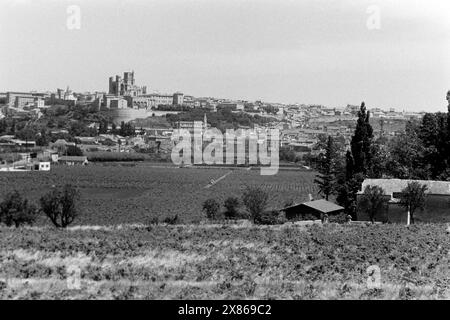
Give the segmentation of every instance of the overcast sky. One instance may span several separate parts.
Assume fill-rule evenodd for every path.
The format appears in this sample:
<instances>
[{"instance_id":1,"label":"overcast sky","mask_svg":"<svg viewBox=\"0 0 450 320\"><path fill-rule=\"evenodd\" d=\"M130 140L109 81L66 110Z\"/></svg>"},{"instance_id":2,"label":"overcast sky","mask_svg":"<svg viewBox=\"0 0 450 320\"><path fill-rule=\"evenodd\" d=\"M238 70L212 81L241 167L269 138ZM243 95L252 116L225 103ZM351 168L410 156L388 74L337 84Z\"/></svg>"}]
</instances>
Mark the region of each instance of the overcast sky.
<instances>
[{"instance_id":1,"label":"overcast sky","mask_svg":"<svg viewBox=\"0 0 450 320\"><path fill-rule=\"evenodd\" d=\"M382 1L346 0L310 1L260 0L256 1L232 0L198 0L194 1L168 0L147 1L139 0L122 1L116 0L63 1L49 0L0 0L0 91L56 90L67 86L76 91L107 91L109 76L135 70L136 84L148 86L149 90L170 93L177 91L199 96L291 103L315 103L335 107L364 102L370 107L394 108L409 110L446 111L445 95L450 86L450 0L413 0ZM81 11L81 29L70 30L67 26L67 5L78 5ZM367 11L372 4L379 8L380 29L367 28L368 18L376 27L376 11Z\"/></svg>"}]
</instances>

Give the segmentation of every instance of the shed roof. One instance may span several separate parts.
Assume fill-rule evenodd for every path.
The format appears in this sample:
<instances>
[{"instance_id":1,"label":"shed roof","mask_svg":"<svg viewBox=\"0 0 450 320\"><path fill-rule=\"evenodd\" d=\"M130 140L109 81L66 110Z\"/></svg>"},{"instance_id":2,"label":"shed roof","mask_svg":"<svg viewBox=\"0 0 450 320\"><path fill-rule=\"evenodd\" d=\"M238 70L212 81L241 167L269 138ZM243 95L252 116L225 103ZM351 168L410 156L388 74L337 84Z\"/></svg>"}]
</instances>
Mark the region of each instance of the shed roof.
<instances>
[{"instance_id":1,"label":"shed roof","mask_svg":"<svg viewBox=\"0 0 450 320\"><path fill-rule=\"evenodd\" d=\"M303 205L310 207L317 210L325 213L330 212L341 210L345 209L344 208L332 202L328 201L324 199L319 199L321 200L316 200L303 203Z\"/></svg>"},{"instance_id":2,"label":"shed roof","mask_svg":"<svg viewBox=\"0 0 450 320\"><path fill-rule=\"evenodd\" d=\"M321 212L326 213L342 210L344 210L344 208L332 202L328 201L324 199L319 199L321 200L316 200L310 201L300 204L296 204L282 209L283 211L286 210L297 207L302 206L306 206L314 209Z\"/></svg>"},{"instance_id":3,"label":"shed roof","mask_svg":"<svg viewBox=\"0 0 450 320\"><path fill-rule=\"evenodd\" d=\"M58 160L63 161L80 161L82 162L87 161L87 156L60 156L58 159Z\"/></svg>"}]
</instances>

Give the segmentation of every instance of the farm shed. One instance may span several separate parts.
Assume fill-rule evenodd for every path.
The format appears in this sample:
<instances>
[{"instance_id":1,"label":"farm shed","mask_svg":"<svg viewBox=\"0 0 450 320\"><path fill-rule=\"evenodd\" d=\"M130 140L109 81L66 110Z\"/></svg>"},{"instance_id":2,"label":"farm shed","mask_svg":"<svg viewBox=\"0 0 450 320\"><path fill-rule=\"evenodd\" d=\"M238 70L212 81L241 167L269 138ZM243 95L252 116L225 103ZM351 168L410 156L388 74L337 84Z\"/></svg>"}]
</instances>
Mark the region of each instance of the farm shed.
<instances>
[{"instance_id":1,"label":"farm shed","mask_svg":"<svg viewBox=\"0 0 450 320\"><path fill-rule=\"evenodd\" d=\"M416 222L450 222L450 181L417 180L399 179L365 179L362 184L361 189L357 194L357 201L359 202L366 186L378 186L382 188L384 192L384 196L388 204L384 210L380 210L375 216L375 221L388 222L406 223L407 219L407 210L399 204L399 200L402 190L411 182L415 181L422 185L427 185L426 196L424 211L418 210L414 213ZM366 213L359 211L357 213L357 220L370 220Z\"/></svg>"},{"instance_id":2,"label":"farm shed","mask_svg":"<svg viewBox=\"0 0 450 320\"><path fill-rule=\"evenodd\" d=\"M306 202L301 204L297 204L281 209L281 211L284 211L288 220L308 220L321 219L325 214L330 215L335 215L343 212L344 208L332 202L328 201L324 199L319 199L321 200L317 200Z\"/></svg>"},{"instance_id":3,"label":"farm shed","mask_svg":"<svg viewBox=\"0 0 450 320\"><path fill-rule=\"evenodd\" d=\"M80 165L84 165L88 164L88 161L86 156L61 156L58 158L58 162L61 163L69 165L74 165L78 164Z\"/></svg>"}]
</instances>

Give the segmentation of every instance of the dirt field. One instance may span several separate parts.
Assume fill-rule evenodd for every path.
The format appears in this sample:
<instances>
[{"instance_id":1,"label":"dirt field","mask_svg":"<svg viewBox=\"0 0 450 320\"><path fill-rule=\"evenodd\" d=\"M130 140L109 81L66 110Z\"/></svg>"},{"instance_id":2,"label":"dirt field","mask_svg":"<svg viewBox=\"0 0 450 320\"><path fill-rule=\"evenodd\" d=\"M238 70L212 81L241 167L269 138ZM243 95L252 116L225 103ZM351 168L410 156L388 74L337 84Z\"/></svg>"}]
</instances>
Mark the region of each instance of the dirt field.
<instances>
[{"instance_id":1,"label":"dirt field","mask_svg":"<svg viewBox=\"0 0 450 320\"><path fill-rule=\"evenodd\" d=\"M90 298L94 299L315 299L450 299L450 238L445 225L420 225L408 227L397 225L315 225L308 227L289 224L282 226L260 227L241 225L198 225L158 226L86 227L58 230L50 228L16 229L0 228L0 299L28 298L35 299L49 298L64 299Z\"/></svg>"},{"instance_id":2,"label":"dirt field","mask_svg":"<svg viewBox=\"0 0 450 320\"><path fill-rule=\"evenodd\" d=\"M168 216L178 215L183 223L198 222L203 219L202 204L205 200L212 197L222 202L229 196L240 197L241 189L246 185L258 185L268 190L272 197L270 203L275 208L280 208L288 201L293 200L298 202L307 200L309 193L316 195L316 188L313 182L316 173L309 171L280 170L278 174L273 176L261 176L259 169L197 168L180 168L168 165L144 164L74 166L54 166L50 172L5 172L0 175L0 196L15 188L34 201L37 201L41 195L51 189L52 185L71 183L81 190L81 207L82 215L76 220L76 224L108 225L126 223L146 223L156 216L162 219ZM48 223L43 218L38 224Z\"/></svg>"}]
</instances>

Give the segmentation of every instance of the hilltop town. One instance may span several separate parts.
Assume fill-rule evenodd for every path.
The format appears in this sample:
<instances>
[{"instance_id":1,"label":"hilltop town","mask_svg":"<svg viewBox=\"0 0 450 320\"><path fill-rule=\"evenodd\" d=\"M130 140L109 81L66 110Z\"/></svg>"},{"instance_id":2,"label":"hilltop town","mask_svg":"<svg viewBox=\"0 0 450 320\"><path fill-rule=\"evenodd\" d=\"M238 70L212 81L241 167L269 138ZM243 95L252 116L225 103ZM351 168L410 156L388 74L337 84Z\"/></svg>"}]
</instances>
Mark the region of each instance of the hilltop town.
<instances>
[{"instance_id":1,"label":"hilltop town","mask_svg":"<svg viewBox=\"0 0 450 320\"><path fill-rule=\"evenodd\" d=\"M40 168L37 164L30 165L30 159L39 159L52 162L75 163L86 163L88 159L153 160L167 159L172 146L171 137L175 128L193 128L195 120L203 122L205 127L216 127L223 131L228 128L250 128L258 130L279 129L281 136L282 160L301 162L315 152L315 146L327 136L333 136L348 148L360 105L332 106L297 104L285 104L273 102L235 100L209 97L196 97L178 92L172 94L150 93L147 86L137 86L134 71L108 78L108 91L78 92L67 89L58 89L54 92L10 92L0 93L0 143L3 169L32 167ZM407 122L420 119L424 113L398 111L393 108L386 110L374 106L369 111L376 136L389 138L402 133Z\"/></svg>"}]
</instances>

